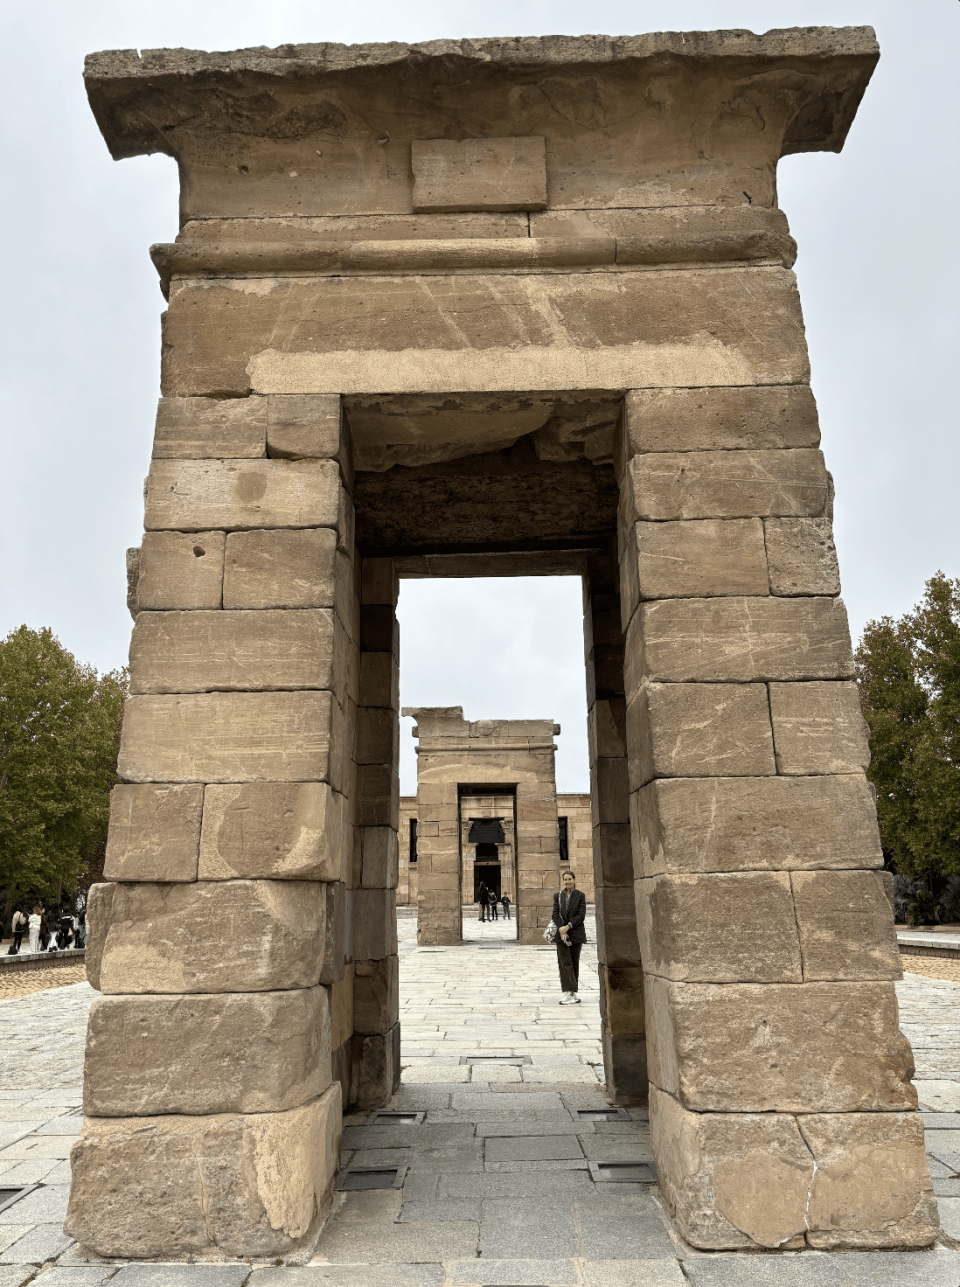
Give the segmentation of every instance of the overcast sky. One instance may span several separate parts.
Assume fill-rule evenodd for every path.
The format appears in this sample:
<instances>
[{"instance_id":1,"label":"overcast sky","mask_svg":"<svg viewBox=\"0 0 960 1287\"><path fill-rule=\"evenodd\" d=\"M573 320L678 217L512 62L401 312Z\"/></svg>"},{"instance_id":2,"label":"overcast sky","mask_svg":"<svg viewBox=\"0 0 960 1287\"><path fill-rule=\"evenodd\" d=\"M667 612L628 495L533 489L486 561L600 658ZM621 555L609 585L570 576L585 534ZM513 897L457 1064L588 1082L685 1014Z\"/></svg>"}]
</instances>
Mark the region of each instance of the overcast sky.
<instances>
[{"instance_id":1,"label":"overcast sky","mask_svg":"<svg viewBox=\"0 0 960 1287\"><path fill-rule=\"evenodd\" d=\"M883 55L842 154L797 155L780 164L779 194L801 252L797 264L827 461L837 482L836 526L844 591L855 639L869 618L906 611L936 569L958 576L957 339L958 79L960 8L955 0L634 0L521 0L327 4L292 0L34 0L3 8L2 128L5 182L2 332L2 464L0 636L21 623L50 626L77 656L103 670L125 663L131 624L124 605L124 549L139 543L142 518L141 481L147 471L158 386L161 296L146 247L176 235L176 164L164 156L112 163L86 104L81 78L83 55L99 49L174 46L219 49L302 41L415 41L444 37L733 28L873 24ZM557 780L562 790L587 789L579 586L570 580L404 584L401 600L404 705L463 704L468 717L537 716L562 722ZM412 739L404 728L404 791L414 790Z\"/></svg>"}]
</instances>

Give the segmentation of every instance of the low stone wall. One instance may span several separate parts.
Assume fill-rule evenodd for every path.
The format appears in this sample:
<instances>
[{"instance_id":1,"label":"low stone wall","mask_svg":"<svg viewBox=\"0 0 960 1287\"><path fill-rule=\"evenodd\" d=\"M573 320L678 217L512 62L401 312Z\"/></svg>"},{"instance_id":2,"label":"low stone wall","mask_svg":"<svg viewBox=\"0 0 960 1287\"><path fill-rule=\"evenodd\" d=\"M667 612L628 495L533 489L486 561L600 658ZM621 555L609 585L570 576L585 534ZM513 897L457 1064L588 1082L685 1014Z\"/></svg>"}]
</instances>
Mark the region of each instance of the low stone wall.
<instances>
[{"instance_id":1,"label":"low stone wall","mask_svg":"<svg viewBox=\"0 0 960 1287\"><path fill-rule=\"evenodd\" d=\"M0 971L17 971L53 969L66 967L82 962L85 957L85 949L69 949L51 953L22 953L15 956L0 954Z\"/></svg>"}]
</instances>

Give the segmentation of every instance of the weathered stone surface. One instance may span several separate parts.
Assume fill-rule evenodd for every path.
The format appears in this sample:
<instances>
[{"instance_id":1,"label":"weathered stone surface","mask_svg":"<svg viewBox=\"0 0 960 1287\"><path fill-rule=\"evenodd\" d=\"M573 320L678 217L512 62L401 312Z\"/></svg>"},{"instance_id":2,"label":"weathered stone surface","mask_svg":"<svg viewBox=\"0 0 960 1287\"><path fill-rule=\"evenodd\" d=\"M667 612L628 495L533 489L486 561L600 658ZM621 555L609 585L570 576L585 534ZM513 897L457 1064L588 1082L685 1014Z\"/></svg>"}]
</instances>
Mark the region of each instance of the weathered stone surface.
<instances>
[{"instance_id":1,"label":"weathered stone surface","mask_svg":"<svg viewBox=\"0 0 960 1287\"><path fill-rule=\"evenodd\" d=\"M363 652L360 656L360 704L365 707L388 707L394 710L399 710L399 666L393 652Z\"/></svg>"},{"instance_id":2,"label":"weathered stone surface","mask_svg":"<svg viewBox=\"0 0 960 1287\"><path fill-rule=\"evenodd\" d=\"M197 459L262 458L266 456L266 403L264 399L174 398L159 399L153 450L153 459Z\"/></svg>"},{"instance_id":3,"label":"weathered stone surface","mask_svg":"<svg viewBox=\"0 0 960 1287\"><path fill-rule=\"evenodd\" d=\"M309 608L335 608L345 625L349 624L349 568L346 556L337 552L337 536L331 527L314 529L241 532L231 533L226 542L223 584L223 606L228 609Z\"/></svg>"},{"instance_id":4,"label":"weathered stone surface","mask_svg":"<svg viewBox=\"0 0 960 1287\"><path fill-rule=\"evenodd\" d=\"M351 1100L361 1109L386 1106L400 1084L400 1027L398 1023L387 1032L365 1036L355 1035L352 1041L353 1056Z\"/></svg>"},{"instance_id":5,"label":"weathered stone surface","mask_svg":"<svg viewBox=\"0 0 960 1287\"><path fill-rule=\"evenodd\" d=\"M785 775L864 773L870 760L868 733L861 711L858 688L855 683L821 682L813 681L800 684L773 683L769 685L770 705L778 773Z\"/></svg>"},{"instance_id":6,"label":"weathered stone surface","mask_svg":"<svg viewBox=\"0 0 960 1287\"><path fill-rule=\"evenodd\" d=\"M744 776L756 777L776 774L766 686L762 684L653 684L644 684L627 708L627 733L630 752L630 790L636 790L655 777Z\"/></svg>"},{"instance_id":7,"label":"weathered stone surface","mask_svg":"<svg viewBox=\"0 0 960 1287\"><path fill-rule=\"evenodd\" d=\"M646 1038L641 1034L618 1034L604 1029L601 1035L606 1095L613 1104L625 1106L639 1106L648 1104L648 1083L646 1052Z\"/></svg>"},{"instance_id":8,"label":"weathered stone surface","mask_svg":"<svg viewBox=\"0 0 960 1287\"><path fill-rule=\"evenodd\" d=\"M621 482L621 516L626 525L645 520L720 519L774 516L819 516L824 513L829 495L828 479L821 452L812 449L768 451L719 451L648 453L632 457Z\"/></svg>"},{"instance_id":9,"label":"weathered stone surface","mask_svg":"<svg viewBox=\"0 0 960 1287\"><path fill-rule=\"evenodd\" d=\"M595 889L597 938L597 952L599 963L610 966L636 966L640 961L633 887L604 887Z\"/></svg>"},{"instance_id":10,"label":"weathered stone surface","mask_svg":"<svg viewBox=\"0 0 960 1287\"><path fill-rule=\"evenodd\" d=\"M897 1002L892 982L721 984L670 982L648 974L645 979L646 1019L651 1082L679 1098L685 1107L700 1112L889 1112L916 1109L917 1095L910 1081L915 1069L909 1043L899 1030Z\"/></svg>"},{"instance_id":11,"label":"weathered stone surface","mask_svg":"<svg viewBox=\"0 0 960 1287\"><path fill-rule=\"evenodd\" d=\"M86 913L87 923L87 933L84 963L85 963L88 983L96 990L101 990L101 970L104 947L112 919L113 898L117 887L114 882L99 882L89 887Z\"/></svg>"},{"instance_id":12,"label":"weathered stone surface","mask_svg":"<svg viewBox=\"0 0 960 1287\"><path fill-rule=\"evenodd\" d=\"M101 997L91 1007L84 1065L84 1113L90 1117L147 1116L167 1113L198 1114L275 1112L301 1106L324 1092L330 1084L330 1005L328 988L312 987L285 991L184 996Z\"/></svg>"},{"instance_id":13,"label":"weathered stone surface","mask_svg":"<svg viewBox=\"0 0 960 1287\"><path fill-rule=\"evenodd\" d=\"M891 907L884 888L883 873L871 871L811 871L792 873L791 878L803 960L804 980L900 979L902 973Z\"/></svg>"},{"instance_id":14,"label":"weathered stone surface","mask_svg":"<svg viewBox=\"0 0 960 1287\"><path fill-rule=\"evenodd\" d=\"M627 632L625 655L625 684L628 701L634 696L643 678L668 682L845 679L853 676L853 664L845 606L838 599L822 598L787 600L767 597L666 600L642 604L634 614Z\"/></svg>"},{"instance_id":15,"label":"weathered stone surface","mask_svg":"<svg viewBox=\"0 0 960 1287\"><path fill-rule=\"evenodd\" d=\"M160 461L153 462L146 484L145 527L149 530L201 531L214 528L236 529L337 527L341 487L337 465L329 460L286 461Z\"/></svg>"},{"instance_id":16,"label":"weathered stone surface","mask_svg":"<svg viewBox=\"0 0 960 1287\"><path fill-rule=\"evenodd\" d=\"M632 389L625 395L625 414L619 432L618 455L621 472L631 458L641 453L817 448L820 438L815 400L808 384L729 388L717 387Z\"/></svg>"},{"instance_id":17,"label":"weathered stone surface","mask_svg":"<svg viewBox=\"0 0 960 1287\"><path fill-rule=\"evenodd\" d=\"M270 879L337 881L342 878L342 830L343 798L322 782L252 782L241 784L207 786L204 799L203 828L200 839L199 880Z\"/></svg>"},{"instance_id":18,"label":"weathered stone surface","mask_svg":"<svg viewBox=\"0 0 960 1287\"><path fill-rule=\"evenodd\" d=\"M166 395L186 396L214 392L283 394L302 393L423 393L626 388L633 386L745 385L806 382L809 369L795 278L783 268L756 267L713 270L543 274L413 275L277 279L266 292L252 293L243 281L184 282L171 296L166 325L162 389ZM202 526L313 526L327 523L206 522Z\"/></svg>"},{"instance_id":19,"label":"weathered stone surface","mask_svg":"<svg viewBox=\"0 0 960 1287\"><path fill-rule=\"evenodd\" d=\"M396 830L398 826L399 798L399 774L393 763L383 764L362 764L357 766L356 807L356 825L364 827L387 827Z\"/></svg>"},{"instance_id":20,"label":"weathered stone surface","mask_svg":"<svg viewBox=\"0 0 960 1287\"><path fill-rule=\"evenodd\" d=\"M628 529L621 565L621 601L622 625L625 630L639 602L644 599L687 598L739 595L768 595L768 577L762 522L758 519L672 522L638 522Z\"/></svg>"},{"instance_id":21,"label":"weathered stone surface","mask_svg":"<svg viewBox=\"0 0 960 1287\"><path fill-rule=\"evenodd\" d=\"M397 940L395 902L395 892L391 889L358 889L353 891L353 947L354 959L358 961L370 961L381 960L397 953Z\"/></svg>"},{"instance_id":22,"label":"weathered stone surface","mask_svg":"<svg viewBox=\"0 0 960 1287\"><path fill-rule=\"evenodd\" d=\"M737 873L686 875L671 873L636 881L635 888L638 938L645 971L671 980L697 982L800 983L804 977L789 873L744 872Z\"/></svg>"},{"instance_id":23,"label":"weathered stone surface","mask_svg":"<svg viewBox=\"0 0 960 1287\"><path fill-rule=\"evenodd\" d=\"M332 608L305 610L154 612L142 614L135 625L130 650L131 693L139 694L328 689L341 701L345 699L349 644L343 627Z\"/></svg>"},{"instance_id":24,"label":"weathered stone surface","mask_svg":"<svg viewBox=\"0 0 960 1287\"><path fill-rule=\"evenodd\" d=\"M661 1196L685 1240L702 1249L729 1250L759 1246L773 1248L802 1246L807 1225L805 1217L815 1165L794 1118L785 1114L689 1113L674 1097L650 1086L650 1124Z\"/></svg>"},{"instance_id":25,"label":"weathered stone surface","mask_svg":"<svg viewBox=\"0 0 960 1287\"><path fill-rule=\"evenodd\" d=\"M357 710L357 730L355 756L358 765L375 764L397 764L399 755L399 719L395 708L362 706Z\"/></svg>"},{"instance_id":26,"label":"weathered stone surface","mask_svg":"<svg viewBox=\"0 0 960 1287\"><path fill-rule=\"evenodd\" d=\"M323 962L325 893L321 882L235 880L184 885L118 884L115 889L101 965L101 988L106 993L200 993L255 992L312 987L318 982ZM229 943L222 941L224 927L229 925Z\"/></svg>"},{"instance_id":27,"label":"weathered stone surface","mask_svg":"<svg viewBox=\"0 0 960 1287\"><path fill-rule=\"evenodd\" d=\"M354 1003L354 964L350 963L346 967L342 978L330 988L331 1014L331 1041L335 1048L351 1038L354 1027L353 1007Z\"/></svg>"},{"instance_id":28,"label":"weathered stone surface","mask_svg":"<svg viewBox=\"0 0 960 1287\"><path fill-rule=\"evenodd\" d=\"M353 1032L364 1034L386 1033L399 1022L399 979L398 956L390 955L381 960L371 961L357 960L354 965Z\"/></svg>"},{"instance_id":29,"label":"weathered stone surface","mask_svg":"<svg viewBox=\"0 0 960 1287\"><path fill-rule=\"evenodd\" d=\"M640 966L612 967L601 964L598 968L600 984L600 1007L602 1024L614 1035L640 1034L644 1032L643 970Z\"/></svg>"},{"instance_id":30,"label":"weathered stone surface","mask_svg":"<svg viewBox=\"0 0 960 1287\"><path fill-rule=\"evenodd\" d=\"M88 1119L70 1158L75 1179L65 1228L84 1246L101 1256L126 1258L179 1257L216 1253L232 1256L272 1256L290 1252L309 1241L328 1211L332 1181L340 1162L341 1112L340 1083L336 1083L310 1104L281 1113L232 1114Z\"/></svg>"},{"instance_id":31,"label":"weathered stone surface","mask_svg":"<svg viewBox=\"0 0 960 1287\"><path fill-rule=\"evenodd\" d=\"M794 870L881 867L883 862L873 798L865 779L851 776L809 778L678 779L654 781L630 797L640 876L650 876L662 871Z\"/></svg>"},{"instance_id":32,"label":"weathered stone surface","mask_svg":"<svg viewBox=\"0 0 960 1287\"><path fill-rule=\"evenodd\" d=\"M324 883L326 902L324 930L325 936L322 970L320 976L320 984L335 985L343 978L347 959L352 953L352 910L348 912L346 884L342 881Z\"/></svg>"},{"instance_id":33,"label":"weathered stone surface","mask_svg":"<svg viewBox=\"0 0 960 1287\"><path fill-rule=\"evenodd\" d=\"M595 878L597 885L616 886L632 885L634 877L631 832L630 826L621 824L603 824L592 829L592 852Z\"/></svg>"},{"instance_id":34,"label":"weathered stone surface","mask_svg":"<svg viewBox=\"0 0 960 1287\"><path fill-rule=\"evenodd\" d=\"M127 781L191 782L230 782L260 780L326 780L330 773L331 728L337 706L329 691L294 693L243 693L132 697L126 702L118 772Z\"/></svg>"},{"instance_id":35,"label":"weathered stone surface","mask_svg":"<svg viewBox=\"0 0 960 1287\"><path fill-rule=\"evenodd\" d=\"M547 204L545 141L542 137L468 138L459 141L442 138L414 141L411 145L411 167L414 179L413 208L415 212L542 210Z\"/></svg>"},{"instance_id":36,"label":"weathered stone surface","mask_svg":"<svg viewBox=\"0 0 960 1287\"><path fill-rule=\"evenodd\" d=\"M187 533L173 532L148 532L143 535L135 602L139 610L168 609L220 609L224 567L225 533L217 531Z\"/></svg>"},{"instance_id":37,"label":"weathered stone surface","mask_svg":"<svg viewBox=\"0 0 960 1287\"><path fill-rule=\"evenodd\" d=\"M588 711L588 741L589 751L592 758L622 758L627 755L626 722L626 701L621 696L595 700Z\"/></svg>"},{"instance_id":38,"label":"weathered stone surface","mask_svg":"<svg viewBox=\"0 0 960 1287\"><path fill-rule=\"evenodd\" d=\"M109 827L103 874L109 880L144 881L196 881L204 791L202 786L145 785L117 785L111 791Z\"/></svg>"},{"instance_id":39,"label":"weathered stone surface","mask_svg":"<svg viewBox=\"0 0 960 1287\"><path fill-rule=\"evenodd\" d=\"M361 883L364 888L385 889L396 889L398 880L398 833L390 826L366 826L355 828L361 848Z\"/></svg>"},{"instance_id":40,"label":"weathered stone surface","mask_svg":"<svg viewBox=\"0 0 960 1287\"><path fill-rule=\"evenodd\" d=\"M924 1145L922 1118L916 1113L868 1113L864 1114L814 1114L798 1117L799 1128L817 1163L807 1213L809 1245L823 1249L853 1245L860 1247L922 1247L931 1245L939 1234L939 1223Z\"/></svg>"},{"instance_id":41,"label":"weathered stone surface","mask_svg":"<svg viewBox=\"0 0 960 1287\"><path fill-rule=\"evenodd\" d=\"M338 395L304 396L291 395L268 397L267 454L272 458L296 460L313 458L334 459L339 457L341 452L341 401ZM346 462L348 453L343 453Z\"/></svg>"},{"instance_id":42,"label":"weathered stone surface","mask_svg":"<svg viewBox=\"0 0 960 1287\"><path fill-rule=\"evenodd\" d=\"M362 560L361 579L361 601L363 606L380 605L396 607L399 595L399 586L396 561L388 558L368 558Z\"/></svg>"},{"instance_id":43,"label":"weathered stone surface","mask_svg":"<svg viewBox=\"0 0 960 1287\"><path fill-rule=\"evenodd\" d=\"M629 780L627 758L599 758L592 761L590 765L592 826L607 825L622 825L629 822ZM544 834L553 835L552 829Z\"/></svg>"},{"instance_id":44,"label":"weathered stone surface","mask_svg":"<svg viewBox=\"0 0 960 1287\"><path fill-rule=\"evenodd\" d=\"M841 589L831 519L827 518L768 518L764 524L771 594L781 596L816 595L838 595Z\"/></svg>"}]
</instances>

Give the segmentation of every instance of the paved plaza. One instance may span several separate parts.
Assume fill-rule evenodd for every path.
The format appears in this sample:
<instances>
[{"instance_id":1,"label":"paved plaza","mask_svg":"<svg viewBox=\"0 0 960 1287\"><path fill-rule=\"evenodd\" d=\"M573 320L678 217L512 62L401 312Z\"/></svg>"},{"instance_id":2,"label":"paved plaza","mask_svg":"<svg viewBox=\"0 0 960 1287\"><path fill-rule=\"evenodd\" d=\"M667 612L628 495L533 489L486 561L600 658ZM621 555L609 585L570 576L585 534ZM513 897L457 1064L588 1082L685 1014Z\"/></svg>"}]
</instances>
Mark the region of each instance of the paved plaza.
<instances>
[{"instance_id":1,"label":"paved plaza","mask_svg":"<svg viewBox=\"0 0 960 1287\"><path fill-rule=\"evenodd\" d=\"M960 983L908 975L898 987L902 1028L913 1044L934 1182L946 1238L932 1251L908 1253L701 1254L682 1243L663 1214L654 1184L595 1182L589 1164L650 1160L646 1113L639 1109L616 1121L581 1120L579 1111L603 1108L595 938L591 915L581 968L582 1004L561 1007L554 950L515 945L515 921L484 924L466 915L463 947L417 948L415 917L404 908L400 915L403 1084L391 1107L425 1114L419 1125L377 1124L366 1114L346 1119L343 1167L407 1167L402 1187L341 1193L309 1264L126 1265L84 1259L61 1230L69 1187L69 1148L79 1130L84 1027L92 990L83 982L0 1003L0 1036L5 1054L0 1075L0 1187L37 1186L0 1213L0 1287L16 1287L33 1279L47 1287L242 1287L505 1287L509 1284L600 1287L844 1287L848 1284L888 1284L892 1287L960 1287L960 1172ZM460 1062L474 1056L501 1056L518 1062Z\"/></svg>"}]
</instances>

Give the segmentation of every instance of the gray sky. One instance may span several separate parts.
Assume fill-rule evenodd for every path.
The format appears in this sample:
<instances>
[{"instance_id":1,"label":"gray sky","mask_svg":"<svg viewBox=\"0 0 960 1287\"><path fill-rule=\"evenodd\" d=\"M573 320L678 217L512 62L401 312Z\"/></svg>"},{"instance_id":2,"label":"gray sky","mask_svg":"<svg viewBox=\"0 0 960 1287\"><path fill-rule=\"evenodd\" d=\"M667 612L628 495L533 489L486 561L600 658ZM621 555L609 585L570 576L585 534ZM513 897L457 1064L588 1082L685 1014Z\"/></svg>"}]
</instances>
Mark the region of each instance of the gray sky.
<instances>
[{"instance_id":1,"label":"gray sky","mask_svg":"<svg viewBox=\"0 0 960 1287\"><path fill-rule=\"evenodd\" d=\"M124 605L124 549L141 539L141 481L147 470L158 386L160 293L146 247L176 235L177 168L166 156L112 163L86 104L81 78L83 55L96 49L175 46L221 49L302 41L422 40L443 37L601 32L872 24L883 54L843 153L790 157L780 165L779 197L801 249L797 265L827 460L837 482L836 526L844 591L855 639L869 618L906 611L934 570L960 576L956 376L957 372L958 45L960 6L953 0L640 0L522 0L323 4L294 0L34 0L4 8L0 26L6 51L0 119L6 177L2 327L2 466L0 636L21 623L51 626L67 647L102 671L125 663L131 624ZM572 580L404 584L401 600L404 704L463 704L469 717L551 716L564 726L557 772L561 789L587 789L579 587ZM412 789L413 742L404 728L404 791Z\"/></svg>"}]
</instances>

